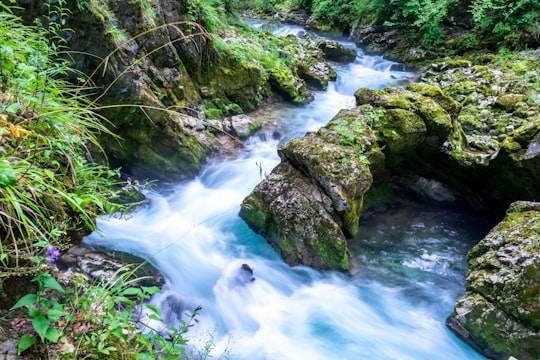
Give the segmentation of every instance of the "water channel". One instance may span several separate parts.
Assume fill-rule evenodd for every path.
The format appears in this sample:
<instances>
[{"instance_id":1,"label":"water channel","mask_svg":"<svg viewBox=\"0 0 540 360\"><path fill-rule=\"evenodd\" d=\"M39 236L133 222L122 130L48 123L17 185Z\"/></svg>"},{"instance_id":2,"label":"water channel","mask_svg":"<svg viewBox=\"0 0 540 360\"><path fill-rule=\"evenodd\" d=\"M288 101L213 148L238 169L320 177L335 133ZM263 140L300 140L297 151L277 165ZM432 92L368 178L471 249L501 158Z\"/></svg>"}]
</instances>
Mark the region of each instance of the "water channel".
<instances>
[{"instance_id":1,"label":"water channel","mask_svg":"<svg viewBox=\"0 0 540 360\"><path fill-rule=\"evenodd\" d=\"M123 218L103 217L97 220L100 231L87 236L84 243L132 253L150 261L168 279L164 288L152 301L161 307L165 316L174 321L179 306L184 312L202 305L197 324L187 334L194 349L211 339L214 359L226 354L233 360L317 359L485 359L452 334L443 323L452 310L455 301L464 291L467 251L486 233L481 220L457 210L436 208L418 204L372 216L362 222L359 234L350 246L355 267L352 274L321 272L302 266L288 267L263 238L251 231L238 215L240 204L266 173L279 163L277 147L290 139L315 130L327 123L340 109L354 106L353 92L361 87L379 88L399 83L411 77L411 73L393 70L399 67L379 56L369 56L356 48L359 55L353 64L335 66L338 77L326 90L315 94L315 100L304 106L278 105L265 108L249 115L265 123L260 133L247 141L245 149L236 157L209 162L195 179L167 185L146 192L151 202ZM254 271L255 281L246 281L239 276L242 264L248 264ZM289 33L295 29L281 28Z\"/></svg>"}]
</instances>

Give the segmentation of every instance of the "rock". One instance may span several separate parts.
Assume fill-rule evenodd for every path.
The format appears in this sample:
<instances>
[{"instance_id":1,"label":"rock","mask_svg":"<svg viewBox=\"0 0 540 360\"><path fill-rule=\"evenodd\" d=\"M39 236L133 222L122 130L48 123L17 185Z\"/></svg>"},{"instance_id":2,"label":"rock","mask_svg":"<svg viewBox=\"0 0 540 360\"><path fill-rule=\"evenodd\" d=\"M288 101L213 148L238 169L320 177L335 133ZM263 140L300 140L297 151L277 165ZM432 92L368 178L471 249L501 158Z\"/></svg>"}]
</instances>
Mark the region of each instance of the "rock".
<instances>
[{"instance_id":1,"label":"rock","mask_svg":"<svg viewBox=\"0 0 540 360\"><path fill-rule=\"evenodd\" d=\"M298 75L310 86L317 90L322 90L327 88L328 82L336 79L336 72L324 61L322 61L317 58L311 57L306 58L301 56L295 58L294 64L296 65Z\"/></svg>"},{"instance_id":2,"label":"rock","mask_svg":"<svg viewBox=\"0 0 540 360\"><path fill-rule=\"evenodd\" d=\"M234 135L238 136L239 138L243 139L247 138L261 128L262 124L256 121L252 118L246 115L243 114L239 115L235 115L230 118L231 129Z\"/></svg>"},{"instance_id":3,"label":"rock","mask_svg":"<svg viewBox=\"0 0 540 360\"><path fill-rule=\"evenodd\" d=\"M444 184L436 180L431 179L427 179L423 177L418 177L408 182L408 186L409 190L413 192L417 196L425 202L433 202L439 204L451 204L456 202L457 198L453 191Z\"/></svg>"},{"instance_id":4,"label":"rock","mask_svg":"<svg viewBox=\"0 0 540 360\"><path fill-rule=\"evenodd\" d=\"M504 219L496 226L468 253L469 270L467 276L466 294L457 301L454 312L447 321L448 326L462 338L488 357L501 360L513 356L519 359L540 359L540 305L538 301L540 293L540 212L540 203L519 201L511 204Z\"/></svg>"},{"instance_id":5,"label":"rock","mask_svg":"<svg viewBox=\"0 0 540 360\"><path fill-rule=\"evenodd\" d=\"M374 53L383 53L396 46L398 36L399 38L398 31L390 29L389 27L373 25L362 25L356 22L352 28L350 38L360 47L366 49L367 52Z\"/></svg>"},{"instance_id":6,"label":"rock","mask_svg":"<svg viewBox=\"0 0 540 360\"><path fill-rule=\"evenodd\" d=\"M451 136L452 141L444 145L446 153L460 165L456 169L452 164L454 175L449 172L443 175L447 180L458 176L454 186L461 189L462 194L467 187L491 203L491 207L502 211L515 199L529 200L540 199L540 189L536 184L540 183L540 159L536 150L536 139L540 131L540 119L537 106L534 101L535 89L524 78L537 79L538 63L534 52L524 52L507 63L502 71L493 56L484 56L465 59L456 59L435 64L421 78L431 85L435 85L446 95L461 104L450 111L454 129ZM417 85L410 85L408 89L418 89ZM527 75L523 74L523 68L527 68ZM443 101L439 96L438 101L443 105ZM425 94L425 90L418 90ZM448 105L444 105L448 112Z\"/></svg>"},{"instance_id":7,"label":"rock","mask_svg":"<svg viewBox=\"0 0 540 360\"><path fill-rule=\"evenodd\" d=\"M270 71L269 83L272 88L278 95L282 96L285 100L300 104L309 102L312 98L304 80L293 75L290 70L280 69L275 69Z\"/></svg>"},{"instance_id":8,"label":"rock","mask_svg":"<svg viewBox=\"0 0 540 360\"><path fill-rule=\"evenodd\" d=\"M249 284L255 281L257 279L253 275L253 269L246 263L242 264L233 277L230 282L229 287L233 288L244 287Z\"/></svg>"},{"instance_id":9,"label":"rock","mask_svg":"<svg viewBox=\"0 0 540 360\"><path fill-rule=\"evenodd\" d=\"M109 281L130 270L135 266L140 266L132 275L140 280L136 282L132 282L131 286L153 286L162 287L164 283L164 278L151 264L136 256L126 253L91 247L82 245L84 246L73 246L57 260L56 266L61 272L58 273L58 280L64 284L72 284L77 274L82 274L88 282L96 281L105 282Z\"/></svg>"},{"instance_id":10,"label":"rock","mask_svg":"<svg viewBox=\"0 0 540 360\"><path fill-rule=\"evenodd\" d=\"M325 59L336 62L344 64L354 62L357 56L356 51L353 49L346 48L346 47L336 41L325 39L327 38L318 38L316 41L316 47L320 49L323 53Z\"/></svg>"},{"instance_id":11,"label":"rock","mask_svg":"<svg viewBox=\"0 0 540 360\"><path fill-rule=\"evenodd\" d=\"M411 91L395 87L391 87L383 89L369 89L363 88L356 91L354 95L355 96L357 105L369 104L382 107L386 109L400 109L413 112L423 120L428 132L428 136L433 136L439 139L446 139L454 129L450 115L439 102L440 95L433 89L427 92L427 87L419 86L428 96L422 94L415 91ZM453 108L450 104L443 101L447 107L452 110Z\"/></svg>"},{"instance_id":12,"label":"rock","mask_svg":"<svg viewBox=\"0 0 540 360\"><path fill-rule=\"evenodd\" d=\"M507 111L511 111L515 109L518 105L518 104L523 102L526 101L527 97L526 95L520 94L506 94L499 96L493 105L499 107Z\"/></svg>"},{"instance_id":13,"label":"rock","mask_svg":"<svg viewBox=\"0 0 540 360\"><path fill-rule=\"evenodd\" d=\"M372 176L369 167L370 159L376 159L375 137L368 125L372 122L366 115L364 107L350 110L343 110L323 128L316 133L309 134L303 138L295 139L279 149L282 162L255 189L243 202L240 215L255 232L263 235L274 248L278 251L289 265L303 264L320 269L335 269L348 271L348 257L347 238L353 236L358 230L358 221L362 208L363 196L371 184Z\"/></svg>"},{"instance_id":14,"label":"rock","mask_svg":"<svg viewBox=\"0 0 540 360\"><path fill-rule=\"evenodd\" d=\"M456 117L461 110L462 109L462 105L451 97L446 94L444 94L441 88L437 86L424 83L412 83L405 88L412 91L417 92L425 96L428 96L434 99L442 106L445 111L449 113L451 117Z\"/></svg>"},{"instance_id":15,"label":"rock","mask_svg":"<svg viewBox=\"0 0 540 360\"><path fill-rule=\"evenodd\" d=\"M0 340L0 353L3 359L10 360L16 360L23 359L23 357L19 356L18 353L18 348L19 340L18 338L14 338L8 337L8 338Z\"/></svg>"},{"instance_id":16,"label":"rock","mask_svg":"<svg viewBox=\"0 0 540 360\"><path fill-rule=\"evenodd\" d=\"M240 215L253 230L265 237L271 246L282 256L286 263L292 266L302 264L318 269L338 269L348 271L348 260L346 240L340 228L331 216L331 199L314 184L288 163L281 163L254 190L242 203Z\"/></svg>"}]
</instances>

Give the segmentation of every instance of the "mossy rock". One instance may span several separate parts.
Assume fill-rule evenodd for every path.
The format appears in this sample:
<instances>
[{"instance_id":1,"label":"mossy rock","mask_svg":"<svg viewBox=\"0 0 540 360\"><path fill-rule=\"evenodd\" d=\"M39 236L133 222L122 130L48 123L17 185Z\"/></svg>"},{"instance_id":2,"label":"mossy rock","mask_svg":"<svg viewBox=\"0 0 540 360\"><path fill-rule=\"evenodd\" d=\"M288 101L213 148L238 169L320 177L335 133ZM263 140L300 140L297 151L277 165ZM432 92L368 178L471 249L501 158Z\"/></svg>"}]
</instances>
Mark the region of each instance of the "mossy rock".
<instances>
[{"instance_id":1,"label":"mossy rock","mask_svg":"<svg viewBox=\"0 0 540 360\"><path fill-rule=\"evenodd\" d=\"M456 116L460 112L462 105L451 97L445 94L439 86L432 85L425 83L415 83L407 85L406 89L407 89L435 99L443 108L447 112L452 116Z\"/></svg>"},{"instance_id":2,"label":"mossy rock","mask_svg":"<svg viewBox=\"0 0 540 360\"><path fill-rule=\"evenodd\" d=\"M424 95L418 92L395 87L390 87L382 90L365 89L363 88L356 91L355 96L357 105L369 104L382 107L386 109L401 109L414 112L423 119L428 131L428 136L435 136L439 141L443 141L449 136L452 131L453 127L451 118L449 114L440 104L436 98ZM437 94L435 88L419 85L418 88L422 91L433 94L445 100L447 98Z\"/></svg>"},{"instance_id":3,"label":"mossy rock","mask_svg":"<svg viewBox=\"0 0 540 360\"><path fill-rule=\"evenodd\" d=\"M505 94L498 97L494 104L494 106L501 108L507 111L511 111L515 109L519 103L522 103L527 100L527 96L522 94Z\"/></svg>"},{"instance_id":4,"label":"mossy rock","mask_svg":"<svg viewBox=\"0 0 540 360\"><path fill-rule=\"evenodd\" d=\"M264 236L272 247L278 252L289 265L297 265L302 264L323 270L331 269L345 271L349 269L347 243L340 228L335 222L329 210L331 206L331 200L296 169L287 163L281 163L254 190L242 203L240 215L255 232ZM311 194L318 194L315 201L311 198Z\"/></svg>"},{"instance_id":5,"label":"mossy rock","mask_svg":"<svg viewBox=\"0 0 540 360\"><path fill-rule=\"evenodd\" d=\"M453 59L451 60L450 60L438 63L432 64L432 68L438 71L442 71L450 69L468 68L472 66L472 62L470 60L464 59Z\"/></svg>"},{"instance_id":6,"label":"mossy rock","mask_svg":"<svg viewBox=\"0 0 540 360\"><path fill-rule=\"evenodd\" d=\"M384 111L384 115L377 121L373 125L373 129L377 135L377 140L380 146L385 148L386 152L397 153L417 147L425 138L427 134L427 129L425 124L421 117L412 111L397 108Z\"/></svg>"},{"instance_id":7,"label":"mossy rock","mask_svg":"<svg viewBox=\"0 0 540 360\"><path fill-rule=\"evenodd\" d=\"M217 108L209 108L211 109L206 109L204 110L204 114L205 118L210 119L216 119L218 120L223 118L224 116L222 110Z\"/></svg>"},{"instance_id":8,"label":"mossy rock","mask_svg":"<svg viewBox=\"0 0 540 360\"><path fill-rule=\"evenodd\" d=\"M540 203L517 201L510 206L504 219L490 231L488 235L471 250L468 255L469 270L467 276L467 294L458 301L455 312L451 318L451 327L489 357L497 359L507 359L510 355L520 359L536 359L540 357L540 305L538 301L540 290Z\"/></svg>"}]
</instances>

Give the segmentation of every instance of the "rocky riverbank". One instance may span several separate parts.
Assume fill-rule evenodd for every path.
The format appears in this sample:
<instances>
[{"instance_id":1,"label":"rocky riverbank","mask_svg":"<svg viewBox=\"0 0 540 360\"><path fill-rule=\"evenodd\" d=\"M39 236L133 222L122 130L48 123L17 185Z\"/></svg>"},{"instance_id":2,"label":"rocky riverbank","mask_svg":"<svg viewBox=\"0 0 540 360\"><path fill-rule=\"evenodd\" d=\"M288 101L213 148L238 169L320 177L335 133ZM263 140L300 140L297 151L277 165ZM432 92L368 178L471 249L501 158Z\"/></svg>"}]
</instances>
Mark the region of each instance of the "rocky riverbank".
<instances>
[{"instance_id":1,"label":"rocky riverbank","mask_svg":"<svg viewBox=\"0 0 540 360\"><path fill-rule=\"evenodd\" d=\"M467 206L480 211L490 210L501 213L515 200L533 201L540 198L540 142L538 64L539 50L514 54L511 60L493 55L484 55L435 63L421 76L422 82L411 84L405 88L393 87L380 90L360 89L355 94L357 106L350 110L343 110L322 129L286 144L279 150L282 161L255 189L244 201L240 214L253 230L263 235L290 265L304 264L323 269L348 270L347 242L357 231L358 220L362 214L389 204L399 198L411 196L441 203ZM538 242L537 213L526 213L531 222L521 221L510 229L515 240L502 253L494 247L492 256L481 256L478 246L469 256L470 269L467 296L458 302L455 315L449 323L467 340L488 356L499 359L512 355L522 359L535 359L535 345L518 347L522 343L536 343L539 316L532 309L538 307L538 288L540 273L532 270L540 266L534 242ZM527 280L514 287L504 281L508 273L526 275ZM506 238L499 225L483 242L490 242L491 237ZM521 261L508 260L510 249ZM503 312L509 321L498 323ZM508 301L501 301L501 286ZM484 269L490 269L491 275L485 275ZM510 209L520 208L519 203ZM462 309L474 309L470 313Z\"/></svg>"}]
</instances>

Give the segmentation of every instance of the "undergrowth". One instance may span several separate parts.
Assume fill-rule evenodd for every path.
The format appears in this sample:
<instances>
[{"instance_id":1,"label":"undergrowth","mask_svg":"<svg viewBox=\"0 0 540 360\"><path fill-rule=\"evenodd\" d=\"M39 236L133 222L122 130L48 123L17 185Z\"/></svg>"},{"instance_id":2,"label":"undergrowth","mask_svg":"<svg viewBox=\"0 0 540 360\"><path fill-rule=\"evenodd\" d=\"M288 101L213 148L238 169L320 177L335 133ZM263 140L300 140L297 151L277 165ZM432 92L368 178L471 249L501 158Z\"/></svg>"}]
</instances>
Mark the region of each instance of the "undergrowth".
<instances>
[{"instance_id":1,"label":"undergrowth","mask_svg":"<svg viewBox=\"0 0 540 360\"><path fill-rule=\"evenodd\" d=\"M82 358L135 359L179 359L188 357L184 350L187 342L183 335L195 320L198 310L188 316L188 320L168 329L168 337L147 328L141 321L143 311L154 320L162 321L159 309L144 303L160 289L137 286L138 279L133 276L135 269L121 269L112 278L89 284L80 276L67 288L59 284L53 264L62 251L73 245L75 239L96 229L95 218L101 214L118 212L125 208L114 200L131 185L121 180L119 171L93 162L92 153L103 152L97 139L100 134L116 137L106 125L108 121L96 112L99 108L95 101L86 98L92 80L74 71L60 55L65 50L60 33L65 31L63 1L48 3L49 15L61 22L24 26L7 5L0 4L0 288L8 277L30 275L37 286L37 292L25 295L11 308L15 317L23 308L27 311L21 322L28 321L29 326L23 326L18 351L26 357L64 359Z\"/></svg>"},{"instance_id":2,"label":"undergrowth","mask_svg":"<svg viewBox=\"0 0 540 360\"><path fill-rule=\"evenodd\" d=\"M71 72L67 62L57 57L46 34L46 29L21 25L20 20L5 10L0 15L0 86L2 91L0 100L0 280L13 274L21 275L35 272L36 267L32 260L43 252L47 245L63 248L70 245L70 235L95 229L94 219L98 214L117 211L121 208L109 200L114 197L113 186L119 183L119 172L93 163L90 148L100 148L95 135L99 133L111 133L103 124L104 120L93 111L88 101L80 95L80 89L64 80Z\"/></svg>"}]
</instances>

